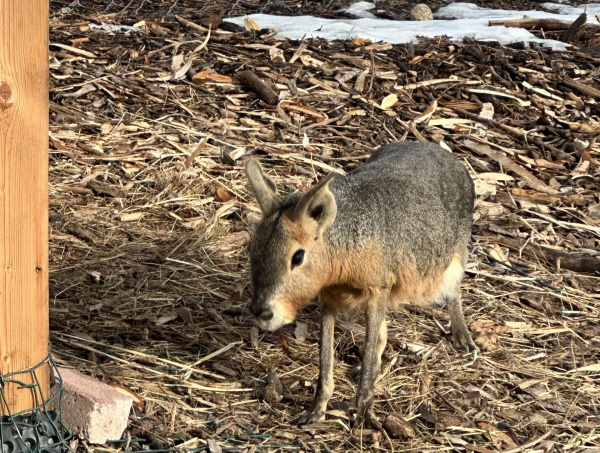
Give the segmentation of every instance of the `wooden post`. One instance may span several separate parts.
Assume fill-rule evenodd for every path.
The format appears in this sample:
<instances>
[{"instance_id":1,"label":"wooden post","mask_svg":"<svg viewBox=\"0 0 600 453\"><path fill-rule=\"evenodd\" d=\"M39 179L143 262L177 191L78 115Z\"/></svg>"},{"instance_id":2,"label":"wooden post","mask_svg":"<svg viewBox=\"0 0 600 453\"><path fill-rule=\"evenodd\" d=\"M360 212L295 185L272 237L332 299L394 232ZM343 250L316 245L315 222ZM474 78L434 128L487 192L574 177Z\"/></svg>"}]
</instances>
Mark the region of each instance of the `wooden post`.
<instances>
[{"instance_id":1,"label":"wooden post","mask_svg":"<svg viewBox=\"0 0 600 453\"><path fill-rule=\"evenodd\" d=\"M49 0L0 0L0 375L28 368L39 363L47 356L49 336L48 291L48 37ZM7 384L4 389L12 413L31 408L34 404L32 388L20 389L14 384ZM42 390L47 396L49 383L48 365L37 371ZM31 375L19 375L24 382L31 382Z\"/></svg>"}]
</instances>

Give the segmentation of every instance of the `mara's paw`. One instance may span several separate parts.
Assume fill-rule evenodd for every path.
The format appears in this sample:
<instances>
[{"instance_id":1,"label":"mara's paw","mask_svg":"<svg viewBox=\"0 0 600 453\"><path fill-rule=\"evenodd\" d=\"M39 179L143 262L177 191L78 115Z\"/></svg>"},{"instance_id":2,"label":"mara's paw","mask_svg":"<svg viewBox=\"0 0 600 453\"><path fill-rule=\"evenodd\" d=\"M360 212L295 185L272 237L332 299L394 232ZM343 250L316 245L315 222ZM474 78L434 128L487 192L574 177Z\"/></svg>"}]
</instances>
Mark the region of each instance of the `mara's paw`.
<instances>
[{"instance_id":1,"label":"mara's paw","mask_svg":"<svg viewBox=\"0 0 600 453\"><path fill-rule=\"evenodd\" d=\"M473 352L478 353L480 351L472 339L470 333L464 329L460 329L454 330L452 334L453 338L453 344L456 349L464 351L468 353Z\"/></svg>"},{"instance_id":2,"label":"mara's paw","mask_svg":"<svg viewBox=\"0 0 600 453\"><path fill-rule=\"evenodd\" d=\"M355 422L355 428L359 428L370 429L379 431L382 430L382 425L374 414L373 410L371 409L366 411L361 415L359 411L357 414Z\"/></svg>"},{"instance_id":3,"label":"mara's paw","mask_svg":"<svg viewBox=\"0 0 600 453\"><path fill-rule=\"evenodd\" d=\"M325 419L325 413L322 411L318 411L313 409L313 410L307 412L302 414L295 419L294 423L300 427L309 425L321 422Z\"/></svg>"}]
</instances>

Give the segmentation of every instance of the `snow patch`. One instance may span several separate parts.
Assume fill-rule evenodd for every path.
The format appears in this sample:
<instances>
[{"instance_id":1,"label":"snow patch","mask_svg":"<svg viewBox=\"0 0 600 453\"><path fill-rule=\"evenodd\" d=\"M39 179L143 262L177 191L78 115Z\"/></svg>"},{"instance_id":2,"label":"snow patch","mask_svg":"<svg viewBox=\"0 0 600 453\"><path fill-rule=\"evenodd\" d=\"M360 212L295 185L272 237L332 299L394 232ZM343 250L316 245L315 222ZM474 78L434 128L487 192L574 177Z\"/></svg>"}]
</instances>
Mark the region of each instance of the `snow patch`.
<instances>
[{"instance_id":1,"label":"snow patch","mask_svg":"<svg viewBox=\"0 0 600 453\"><path fill-rule=\"evenodd\" d=\"M370 2L364 1L359 1L351 5L347 9L343 9L342 11L353 15L359 18L370 18L374 19L377 17L368 11L375 9L376 5Z\"/></svg>"},{"instance_id":2,"label":"snow patch","mask_svg":"<svg viewBox=\"0 0 600 453\"><path fill-rule=\"evenodd\" d=\"M579 15L584 12L584 5L574 7L570 5L566 4L560 4L547 2L541 4L540 8L547 11L559 14L568 15ZM589 3L586 13L588 14L588 19L600 13L600 4Z\"/></svg>"},{"instance_id":3,"label":"snow patch","mask_svg":"<svg viewBox=\"0 0 600 453\"><path fill-rule=\"evenodd\" d=\"M564 4L561 15L542 11L516 11L487 9L468 3L453 3L439 9L433 17L440 18L456 18L456 20L438 20L417 22L413 21L396 21L376 18L344 19L327 19L310 16L274 16L263 14L248 15L262 28L274 29L281 37L297 40L308 38L323 38L329 40L346 40L357 36L377 42L381 41L393 44L417 42L417 37L427 37L432 38L446 34L451 40L459 41L468 38L484 41L496 41L504 45L519 42L534 43L557 50L565 50L571 46L560 41L539 38L527 30L519 28L507 28L503 26L488 26L489 19L519 19L525 16L536 18L554 18L564 20L575 20L583 11L583 7L571 7ZM352 14L369 9L374 5L368 2L357 2L346 11L356 8ZM588 18L600 13L600 4L588 4ZM244 17L224 19L243 27Z\"/></svg>"},{"instance_id":4,"label":"snow patch","mask_svg":"<svg viewBox=\"0 0 600 453\"><path fill-rule=\"evenodd\" d=\"M553 3L545 3L540 6L547 8L551 8L553 12L541 11L517 11L485 8L469 3L453 3L439 9L433 16L437 18L476 19L486 20L497 19L519 19L525 16L533 18L551 18L563 20L575 20L580 14L584 12L584 6L573 7L566 5L560 5ZM588 18L600 13L600 5L596 4L589 4L587 10Z\"/></svg>"}]
</instances>

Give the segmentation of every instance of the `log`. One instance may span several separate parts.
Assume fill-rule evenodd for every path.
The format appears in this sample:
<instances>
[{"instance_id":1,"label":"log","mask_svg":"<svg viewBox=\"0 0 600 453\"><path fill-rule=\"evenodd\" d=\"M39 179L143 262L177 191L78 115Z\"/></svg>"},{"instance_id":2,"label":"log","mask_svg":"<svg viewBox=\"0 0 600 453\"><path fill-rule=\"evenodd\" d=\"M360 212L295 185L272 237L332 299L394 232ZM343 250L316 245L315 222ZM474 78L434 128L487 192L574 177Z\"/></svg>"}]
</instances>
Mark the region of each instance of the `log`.
<instances>
[{"instance_id":1,"label":"log","mask_svg":"<svg viewBox=\"0 0 600 453\"><path fill-rule=\"evenodd\" d=\"M579 31L582 26L587 22L587 14L584 12L570 25L568 29L563 32L559 38L560 41L566 43L570 42Z\"/></svg>"},{"instance_id":2,"label":"log","mask_svg":"<svg viewBox=\"0 0 600 453\"><path fill-rule=\"evenodd\" d=\"M530 30L537 30L554 31L567 29L574 22L570 21L561 20L550 18L535 18L525 17L521 19L514 19L506 20L498 19L489 21L489 26L504 26L510 28L524 28Z\"/></svg>"},{"instance_id":3,"label":"log","mask_svg":"<svg viewBox=\"0 0 600 453\"><path fill-rule=\"evenodd\" d=\"M40 363L47 357L49 340L48 271L48 156L49 106L48 83L48 27L49 5L47 0L1 0L0 8L0 375L24 370ZM36 371L40 387L21 388L13 382L5 382L4 389L10 409L13 413L34 408L34 388L48 397L49 385L49 368L46 363ZM31 373L14 376L25 383L33 383ZM0 413L5 413L6 407L0 407Z\"/></svg>"},{"instance_id":4,"label":"log","mask_svg":"<svg viewBox=\"0 0 600 453\"><path fill-rule=\"evenodd\" d=\"M562 75L560 78L561 82L570 87L588 96L595 98L600 98L600 90L585 84L579 81L572 79L566 75Z\"/></svg>"},{"instance_id":5,"label":"log","mask_svg":"<svg viewBox=\"0 0 600 453\"><path fill-rule=\"evenodd\" d=\"M278 95L266 84L257 76L251 71L246 70L240 71L235 75L242 85L255 93L262 100L266 103L273 105L278 102Z\"/></svg>"}]
</instances>

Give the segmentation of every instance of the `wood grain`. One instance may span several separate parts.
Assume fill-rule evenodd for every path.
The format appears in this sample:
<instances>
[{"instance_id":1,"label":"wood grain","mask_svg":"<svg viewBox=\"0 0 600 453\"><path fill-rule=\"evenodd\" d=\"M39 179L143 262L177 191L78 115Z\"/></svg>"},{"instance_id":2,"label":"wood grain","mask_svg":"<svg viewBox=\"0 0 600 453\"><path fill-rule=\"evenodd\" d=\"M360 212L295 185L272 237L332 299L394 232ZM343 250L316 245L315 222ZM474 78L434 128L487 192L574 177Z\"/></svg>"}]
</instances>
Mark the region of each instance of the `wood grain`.
<instances>
[{"instance_id":1,"label":"wood grain","mask_svg":"<svg viewBox=\"0 0 600 453\"><path fill-rule=\"evenodd\" d=\"M48 21L49 13L47 0L1 0L0 5L0 374L22 370L41 362L47 355L49 338L48 295ZM32 389L18 389L15 384L6 384L5 389L12 413L30 408L34 405ZM44 394L47 395L49 382L48 370L45 365L38 373ZM19 375L19 380L31 382L31 375Z\"/></svg>"}]
</instances>

